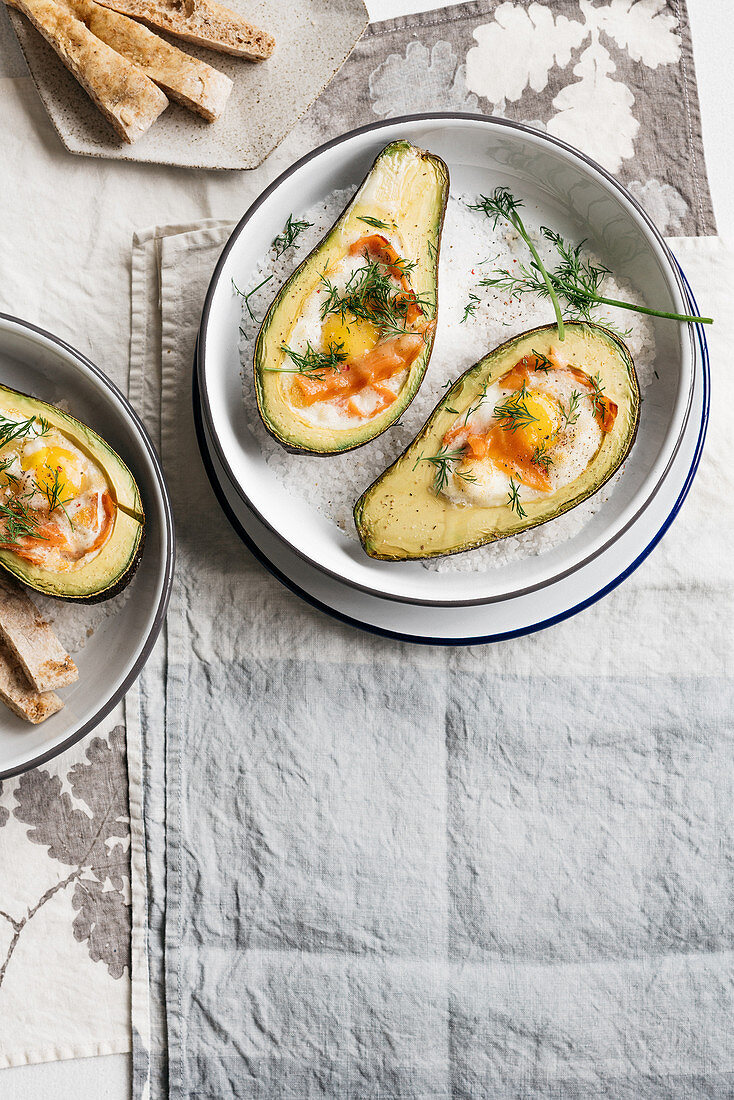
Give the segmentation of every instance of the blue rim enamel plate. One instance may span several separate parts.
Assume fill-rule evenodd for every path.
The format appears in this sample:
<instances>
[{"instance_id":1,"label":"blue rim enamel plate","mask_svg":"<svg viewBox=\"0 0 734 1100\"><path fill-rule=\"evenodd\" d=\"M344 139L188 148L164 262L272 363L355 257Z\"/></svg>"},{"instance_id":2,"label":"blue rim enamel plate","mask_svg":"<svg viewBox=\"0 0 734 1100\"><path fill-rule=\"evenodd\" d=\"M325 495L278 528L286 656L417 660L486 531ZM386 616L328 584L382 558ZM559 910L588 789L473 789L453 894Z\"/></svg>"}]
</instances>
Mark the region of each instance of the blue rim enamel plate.
<instances>
[{"instance_id":1,"label":"blue rim enamel plate","mask_svg":"<svg viewBox=\"0 0 734 1100\"><path fill-rule=\"evenodd\" d=\"M160 463L146 429L124 396L89 359L59 338L18 318L0 314L0 380L6 385L65 408L103 436L130 467L141 492L146 519L146 539L138 571L108 616L98 620L91 637L73 656L79 668L79 681L59 692L65 707L38 726L30 725L0 706L0 780L36 766L61 753L96 727L115 706L135 680L150 655L164 621L172 583L175 552L171 506ZM86 610L80 606L74 613L82 620Z\"/></svg>"},{"instance_id":2,"label":"blue rim enamel plate","mask_svg":"<svg viewBox=\"0 0 734 1100\"><path fill-rule=\"evenodd\" d=\"M699 324L696 328L697 362L691 413L682 443L654 501L618 540L571 577L549 585L539 594L466 607L442 607L380 599L329 578L296 554L248 509L220 466L202 420L198 389L194 375L194 411L198 440L207 474L223 509L233 527L246 546L274 577L313 607L347 624L381 636L427 645L473 645L504 640L541 630L580 612L612 591L641 565L668 530L688 494L699 465L707 429L710 398L710 372L704 327ZM688 288L690 311L699 312L695 299Z\"/></svg>"},{"instance_id":3,"label":"blue rim enamel plate","mask_svg":"<svg viewBox=\"0 0 734 1100\"><path fill-rule=\"evenodd\" d=\"M578 151L542 133L503 119L462 115L422 115L381 122L352 132L313 151L280 176L253 204L235 228L216 267L205 302L200 329L197 370L203 420L216 458L240 499L261 522L307 562L330 577L376 597L432 606L468 606L530 595L579 572L619 539L653 502L681 446L692 407L696 347L691 325L666 321L654 322L657 380L645 395L637 439L625 464L624 475L609 498L576 535L551 550L484 571L435 573L418 562L392 563L370 560L354 537L342 531L310 503L307 485L294 494L268 465L247 421L241 390L239 347L240 303L231 285L245 286L290 212L304 211L337 188L356 187L379 150L392 139L405 138L441 156L449 167L453 193L488 193L503 183L522 196L536 218L574 240L583 239L617 277L631 280L657 308L686 313L686 296L680 272L662 236L632 197L608 173Z\"/></svg>"}]
</instances>

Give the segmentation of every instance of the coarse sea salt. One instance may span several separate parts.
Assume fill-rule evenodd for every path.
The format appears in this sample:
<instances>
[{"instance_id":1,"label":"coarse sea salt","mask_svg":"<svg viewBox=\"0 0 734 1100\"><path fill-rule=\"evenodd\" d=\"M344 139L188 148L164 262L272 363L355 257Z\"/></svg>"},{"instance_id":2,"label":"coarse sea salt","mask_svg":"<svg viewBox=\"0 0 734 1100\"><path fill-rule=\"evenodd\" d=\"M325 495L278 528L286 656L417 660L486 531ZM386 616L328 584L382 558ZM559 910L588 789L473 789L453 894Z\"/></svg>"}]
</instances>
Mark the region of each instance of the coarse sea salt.
<instances>
[{"instance_id":1,"label":"coarse sea salt","mask_svg":"<svg viewBox=\"0 0 734 1100\"><path fill-rule=\"evenodd\" d=\"M253 382L253 355L259 324L251 315L261 319L275 295L304 256L321 240L353 195L351 190L339 190L298 216L312 224L280 258L271 250L241 289L245 294L269 276L273 276L243 304L240 350L242 369L243 397L251 430L268 466L285 487L301 497L307 485L309 503L351 537L358 540L351 509L363 492L412 442L451 382L496 346L525 331L555 320L550 302L530 293L514 299L507 293L479 285L481 280L498 270L528 262L527 246L510 227L494 229L483 213L469 209L473 196L452 195L448 203L441 242L438 322L432 355L419 392L397 423L369 444L343 455L328 458L288 454L266 431L258 414ZM599 492L561 517L528 531L469 552L423 562L426 569L461 572L486 571L548 550L575 536L607 500L622 473L621 469ZM644 315L600 305L594 309L594 320L623 332L634 361L642 394L652 380L656 346L652 325ZM631 283L607 275L602 288L606 297L642 304L642 297ZM553 251L528 214L525 223L543 259L553 263ZM470 293L479 298L474 313L465 314ZM590 260L600 264L599 258L589 252Z\"/></svg>"}]
</instances>

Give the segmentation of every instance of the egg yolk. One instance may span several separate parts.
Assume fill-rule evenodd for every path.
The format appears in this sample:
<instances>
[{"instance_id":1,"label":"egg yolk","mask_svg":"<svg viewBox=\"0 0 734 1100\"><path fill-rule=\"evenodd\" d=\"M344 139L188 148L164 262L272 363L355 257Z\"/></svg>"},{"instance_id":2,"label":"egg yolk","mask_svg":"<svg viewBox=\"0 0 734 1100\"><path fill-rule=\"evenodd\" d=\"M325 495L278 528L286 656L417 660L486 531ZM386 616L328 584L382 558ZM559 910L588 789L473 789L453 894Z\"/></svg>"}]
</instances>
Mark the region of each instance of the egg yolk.
<instances>
[{"instance_id":1,"label":"egg yolk","mask_svg":"<svg viewBox=\"0 0 734 1100\"><path fill-rule=\"evenodd\" d=\"M359 359L374 347L379 339L379 330L367 320L355 318L352 314L345 318L338 314L332 314L327 317L322 327L322 349L327 352L330 346L342 345L343 351L349 360Z\"/></svg>"},{"instance_id":2,"label":"egg yolk","mask_svg":"<svg viewBox=\"0 0 734 1100\"><path fill-rule=\"evenodd\" d=\"M557 402L547 395L536 391L527 391L522 400L522 404L527 409L529 416L536 418L515 430L516 440L523 443L528 449L533 449L539 446L556 433L558 422L558 409Z\"/></svg>"},{"instance_id":3,"label":"egg yolk","mask_svg":"<svg viewBox=\"0 0 734 1100\"><path fill-rule=\"evenodd\" d=\"M81 490L84 476L77 456L64 448L56 447L43 448L21 457L21 464L24 470L33 472L39 489L43 492L53 492L58 474L58 490L65 500L78 496Z\"/></svg>"}]
</instances>

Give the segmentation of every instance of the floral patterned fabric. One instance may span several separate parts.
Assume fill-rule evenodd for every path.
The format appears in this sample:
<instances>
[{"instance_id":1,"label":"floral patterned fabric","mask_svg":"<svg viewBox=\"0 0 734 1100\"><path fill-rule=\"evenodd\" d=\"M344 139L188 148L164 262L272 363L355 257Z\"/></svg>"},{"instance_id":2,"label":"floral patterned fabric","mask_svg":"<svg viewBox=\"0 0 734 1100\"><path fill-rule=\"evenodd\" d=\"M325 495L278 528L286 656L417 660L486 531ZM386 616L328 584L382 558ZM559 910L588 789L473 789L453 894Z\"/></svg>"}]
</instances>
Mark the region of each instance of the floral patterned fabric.
<instances>
[{"instance_id":1,"label":"floral patterned fabric","mask_svg":"<svg viewBox=\"0 0 734 1100\"><path fill-rule=\"evenodd\" d=\"M350 126L408 113L431 111L480 112L529 123L583 150L627 185L664 232L674 235L704 235L716 233L706 176L691 43L685 6L680 0L505 0L481 0L456 7L371 25L350 59L310 113L322 136L333 136Z\"/></svg>"},{"instance_id":2,"label":"floral patterned fabric","mask_svg":"<svg viewBox=\"0 0 734 1100\"><path fill-rule=\"evenodd\" d=\"M129 994L131 924L128 789L124 729L119 711L96 735L45 766L0 783L0 1018L0 1066L124 1051L130 1049Z\"/></svg>"}]
</instances>

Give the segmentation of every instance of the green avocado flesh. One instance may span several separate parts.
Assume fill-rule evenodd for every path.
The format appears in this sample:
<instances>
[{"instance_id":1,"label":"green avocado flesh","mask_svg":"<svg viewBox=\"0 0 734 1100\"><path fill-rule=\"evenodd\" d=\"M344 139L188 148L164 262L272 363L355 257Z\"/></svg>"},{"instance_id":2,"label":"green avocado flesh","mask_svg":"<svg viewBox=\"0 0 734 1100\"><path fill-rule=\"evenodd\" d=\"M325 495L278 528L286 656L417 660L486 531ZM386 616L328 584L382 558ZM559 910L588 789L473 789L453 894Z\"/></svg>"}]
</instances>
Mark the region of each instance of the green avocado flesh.
<instances>
[{"instance_id":1,"label":"green avocado flesh","mask_svg":"<svg viewBox=\"0 0 734 1100\"><path fill-rule=\"evenodd\" d=\"M621 465L634 441L639 417L639 388L631 355L622 340L608 330L590 323L566 323L566 339L560 344L555 324L526 332L495 349L467 371L451 386L411 445L363 494L354 507L355 524L363 547L371 557L392 561L423 559L467 551L526 530L560 516L596 492ZM448 430L469 410L485 383L492 384L504 376L520 359L535 352L549 356L552 346L562 350L563 357L590 376L598 375L604 395L619 406L615 421L589 464L575 480L541 499L522 501L526 515L521 517L508 505L489 507L453 503L434 490L435 468L428 462L415 462L422 455L437 455Z\"/></svg>"},{"instance_id":2,"label":"green avocado flesh","mask_svg":"<svg viewBox=\"0 0 734 1100\"><path fill-rule=\"evenodd\" d=\"M415 265L409 272L410 285L417 297L437 304L437 276L441 232L449 189L448 170L442 160L404 141L395 141L381 151L360 188L332 228L284 284L271 305L259 331L254 354L255 389L260 414L267 430L289 451L319 455L342 453L371 441L396 421L413 399L423 379L433 346L435 323L427 330L422 348L412 362L396 399L385 410L359 423L341 427L311 423L288 398L293 375L285 372L293 366L282 347L290 345L292 331L310 298L323 287L321 279L346 257L350 246L360 238L376 233L388 236L401 258ZM359 219L375 219L390 226L389 232Z\"/></svg>"},{"instance_id":3,"label":"green avocado flesh","mask_svg":"<svg viewBox=\"0 0 734 1100\"><path fill-rule=\"evenodd\" d=\"M47 403L4 386L0 385L0 415L12 418L36 416L42 418L95 464L105 477L110 497L115 505L112 530L100 549L60 572L29 562L9 549L0 549L0 566L26 585L48 596L85 602L98 602L117 594L132 579L140 559L144 535L144 515L139 491L133 476L117 453L95 432L70 415Z\"/></svg>"}]
</instances>

